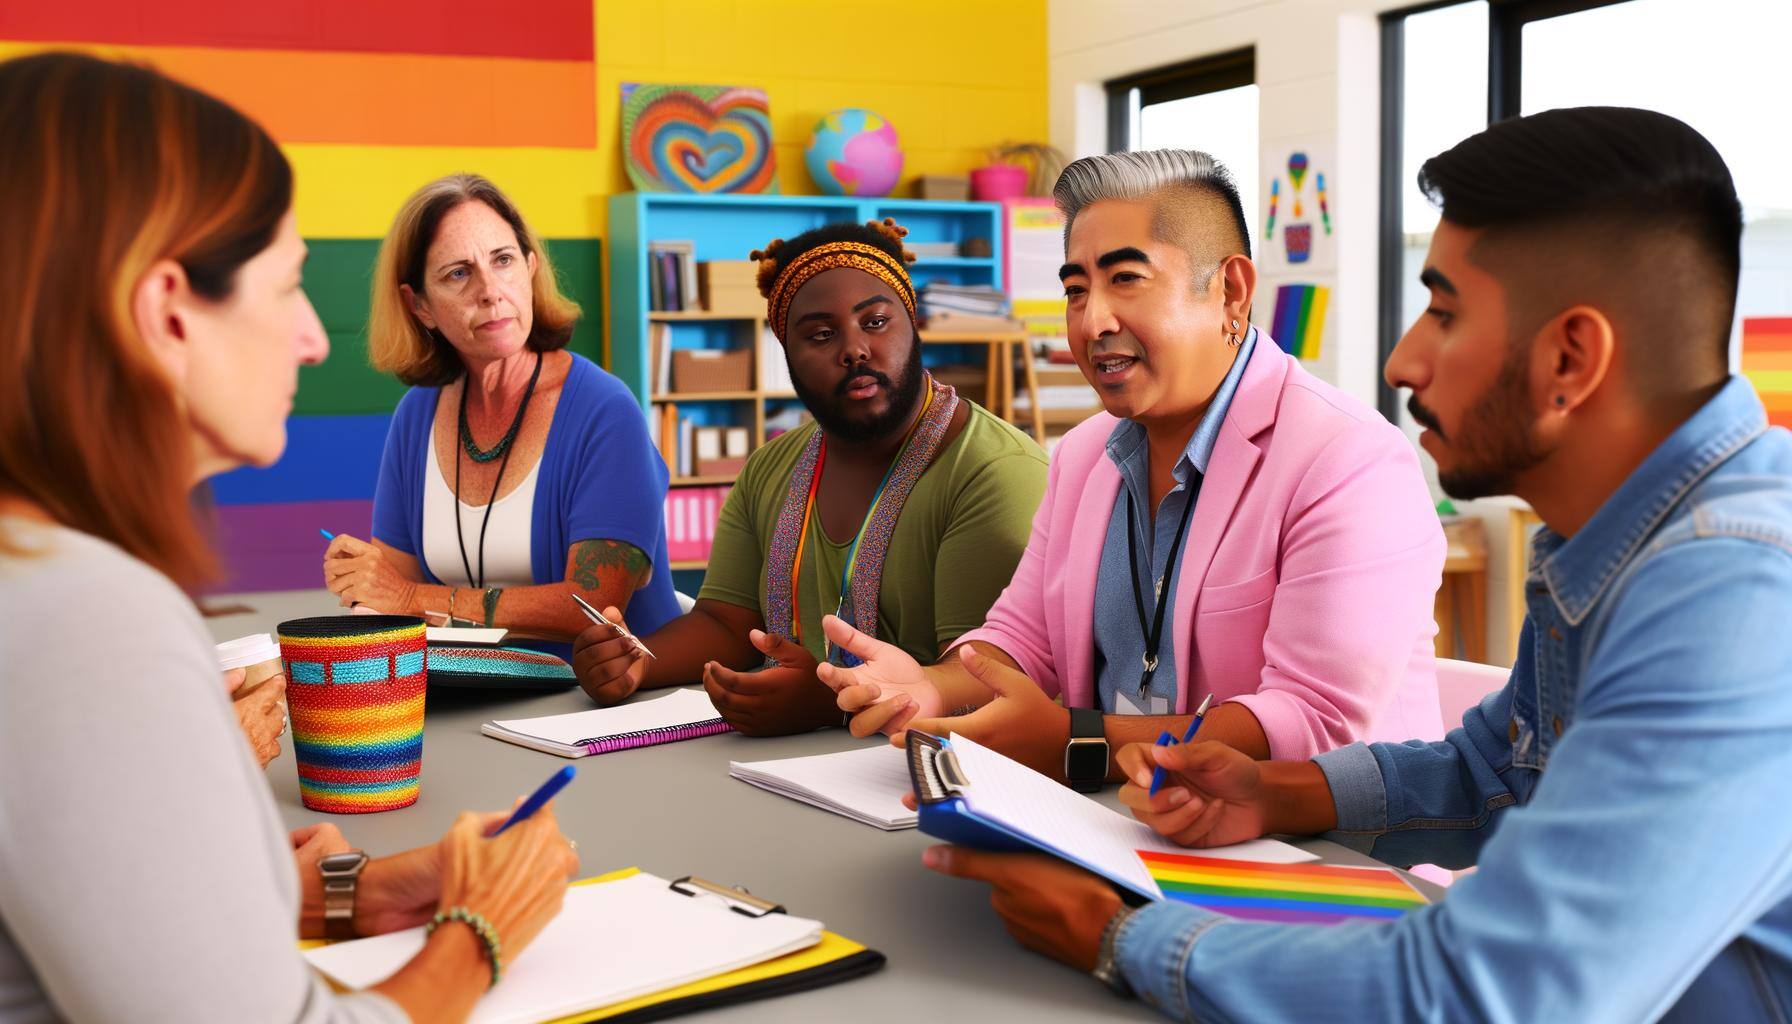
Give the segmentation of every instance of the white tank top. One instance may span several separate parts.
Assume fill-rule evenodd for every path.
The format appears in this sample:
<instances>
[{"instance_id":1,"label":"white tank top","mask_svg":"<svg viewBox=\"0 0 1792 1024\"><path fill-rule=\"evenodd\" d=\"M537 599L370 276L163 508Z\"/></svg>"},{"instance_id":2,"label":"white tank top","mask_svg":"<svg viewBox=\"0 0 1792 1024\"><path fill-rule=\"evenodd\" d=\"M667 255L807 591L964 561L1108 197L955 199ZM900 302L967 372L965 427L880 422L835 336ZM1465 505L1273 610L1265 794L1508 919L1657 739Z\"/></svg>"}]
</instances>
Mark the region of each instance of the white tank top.
<instances>
[{"instance_id":1,"label":"white tank top","mask_svg":"<svg viewBox=\"0 0 1792 1024\"><path fill-rule=\"evenodd\" d=\"M479 536L487 512L486 505L457 504L449 481L440 465L433 426L428 447L429 472L425 473L422 555L430 572L448 586L473 586L465 564L470 563L474 573L479 572ZM484 542L484 587L509 587L533 585L532 559L533 504L540 464L539 458L519 487L499 499L491 509ZM462 556L454 519L457 510L461 520L461 535L465 541L466 563Z\"/></svg>"}]
</instances>

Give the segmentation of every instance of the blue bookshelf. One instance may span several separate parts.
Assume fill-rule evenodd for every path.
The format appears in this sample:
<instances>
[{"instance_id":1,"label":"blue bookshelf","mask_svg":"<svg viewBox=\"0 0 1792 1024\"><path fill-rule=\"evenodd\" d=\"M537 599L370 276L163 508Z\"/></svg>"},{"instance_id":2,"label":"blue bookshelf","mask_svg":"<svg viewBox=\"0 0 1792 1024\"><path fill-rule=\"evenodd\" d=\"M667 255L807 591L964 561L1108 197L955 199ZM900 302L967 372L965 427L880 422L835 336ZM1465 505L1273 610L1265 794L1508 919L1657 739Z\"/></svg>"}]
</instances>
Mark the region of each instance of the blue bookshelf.
<instances>
[{"instance_id":1,"label":"blue bookshelf","mask_svg":"<svg viewBox=\"0 0 1792 1024\"><path fill-rule=\"evenodd\" d=\"M654 242L687 241L694 245L694 261L742 260L774 238L788 238L828 223L893 218L909 230L908 243L964 242L973 238L987 240L990 256L921 257L909 268L918 288L932 281L1000 287L1002 280L1002 206L992 203L811 196L704 195L664 193L625 193L609 196L610 264L609 268L610 370L634 393L655 432L662 432L662 406L676 405L677 418L699 426L747 427L753 449L766 440L769 418L778 424L806 414L793 393L764 391L758 355L764 327L763 308L752 318L697 311L667 312L650 309L649 249ZM655 394L649 325L663 326L672 350L750 347L755 353L751 389L741 391ZM688 593L697 593L703 560L681 561L674 557L675 584ZM674 464L671 486L676 489L726 486L733 481L729 475L680 475ZM923 351L927 363L971 362L966 345L930 345Z\"/></svg>"},{"instance_id":2,"label":"blue bookshelf","mask_svg":"<svg viewBox=\"0 0 1792 1024\"><path fill-rule=\"evenodd\" d=\"M963 242L974 237L988 240L991 256L922 258L910 267L918 287L935 280L958 284L1000 285L1002 266L1000 204L906 199L804 196L706 195L637 192L612 195L608 200L612 252L609 295L611 371L632 390L647 413L654 400L648 345L649 304L648 247L654 241L683 240L695 243L695 260L745 260L748 253L776 237L787 238L826 223L894 218L910 231L907 242ZM653 315L674 323L673 348L708 347L731 343L725 318L701 318L687 314L676 319Z\"/></svg>"}]
</instances>

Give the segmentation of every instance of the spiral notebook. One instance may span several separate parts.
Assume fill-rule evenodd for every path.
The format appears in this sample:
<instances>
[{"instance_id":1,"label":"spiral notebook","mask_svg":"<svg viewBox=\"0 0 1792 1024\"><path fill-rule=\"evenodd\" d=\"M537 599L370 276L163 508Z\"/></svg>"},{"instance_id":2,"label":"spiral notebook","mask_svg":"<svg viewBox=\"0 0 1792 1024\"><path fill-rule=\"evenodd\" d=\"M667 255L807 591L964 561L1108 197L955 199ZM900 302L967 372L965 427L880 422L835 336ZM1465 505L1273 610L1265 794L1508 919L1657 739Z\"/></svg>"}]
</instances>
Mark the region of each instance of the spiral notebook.
<instances>
[{"instance_id":1,"label":"spiral notebook","mask_svg":"<svg viewBox=\"0 0 1792 1024\"><path fill-rule=\"evenodd\" d=\"M485 735L547 753L572 758L638 748L733 731L701 689L681 689L661 697L636 701L614 707L536 718L484 722L480 729Z\"/></svg>"}]
</instances>

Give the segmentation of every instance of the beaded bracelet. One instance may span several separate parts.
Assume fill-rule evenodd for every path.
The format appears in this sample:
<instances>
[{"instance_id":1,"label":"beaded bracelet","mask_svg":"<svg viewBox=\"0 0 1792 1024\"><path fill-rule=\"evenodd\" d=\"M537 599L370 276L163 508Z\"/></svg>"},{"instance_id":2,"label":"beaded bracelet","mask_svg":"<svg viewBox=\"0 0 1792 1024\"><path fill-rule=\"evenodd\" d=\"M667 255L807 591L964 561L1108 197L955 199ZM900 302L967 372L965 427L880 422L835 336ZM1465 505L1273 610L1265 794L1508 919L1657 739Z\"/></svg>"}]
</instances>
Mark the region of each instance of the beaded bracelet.
<instances>
[{"instance_id":1,"label":"beaded bracelet","mask_svg":"<svg viewBox=\"0 0 1792 1024\"><path fill-rule=\"evenodd\" d=\"M434 932L437 926L447 921L459 921L469 926L481 941L491 966L491 978L488 988L495 987L500 978L502 969L501 946L496 929L480 914L470 911L463 906L457 905L444 912L438 912L426 928L426 937Z\"/></svg>"}]
</instances>

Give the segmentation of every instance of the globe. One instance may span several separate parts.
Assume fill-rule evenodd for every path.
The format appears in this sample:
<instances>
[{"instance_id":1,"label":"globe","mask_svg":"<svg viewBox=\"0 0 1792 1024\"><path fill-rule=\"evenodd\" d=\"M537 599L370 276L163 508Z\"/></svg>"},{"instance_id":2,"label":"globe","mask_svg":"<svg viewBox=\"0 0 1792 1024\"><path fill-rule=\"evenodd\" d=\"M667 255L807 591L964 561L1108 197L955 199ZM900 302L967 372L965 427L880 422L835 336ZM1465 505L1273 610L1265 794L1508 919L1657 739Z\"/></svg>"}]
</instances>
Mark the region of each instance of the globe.
<instances>
[{"instance_id":1,"label":"globe","mask_svg":"<svg viewBox=\"0 0 1792 1024\"><path fill-rule=\"evenodd\" d=\"M849 108L831 112L818 123L806 152L806 162L811 177L826 195L885 196L895 187L901 175L903 158L895 128L889 121L869 110Z\"/></svg>"}]
</instances>

